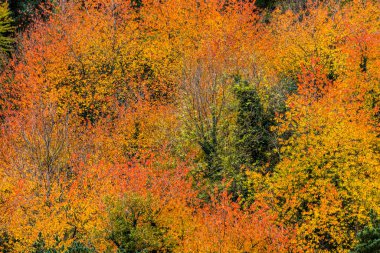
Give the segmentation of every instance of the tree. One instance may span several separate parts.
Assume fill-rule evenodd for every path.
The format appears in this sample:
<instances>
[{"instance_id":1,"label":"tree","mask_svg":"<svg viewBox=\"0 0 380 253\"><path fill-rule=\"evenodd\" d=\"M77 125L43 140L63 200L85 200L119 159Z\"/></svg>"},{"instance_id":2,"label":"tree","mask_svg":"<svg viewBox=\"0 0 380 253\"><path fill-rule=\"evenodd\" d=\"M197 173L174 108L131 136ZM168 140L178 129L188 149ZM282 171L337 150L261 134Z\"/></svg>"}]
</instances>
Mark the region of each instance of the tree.
<instances>
[{"instance_id":1,"label":"tree","mask_svg":"<svg viewBox=\"0 0 380 253\"><path fill-rule=\"evenodd\" d=\"M366 226L363 230L359 232L357 236L358 242L357 244L351 252L354 253L362 253L371 252L375 253L380 252L380 222L377 217L376 213L372 212L370 214L371 218L371 222L370 226Z\"/></svg>"},{"instance_id":2,"label":"tree","mask_svg":"<svg viewBox=\"0 0 380 253\"><path fill-rule=\"evenodd\" d=\"M237 77L235 81L234 92L238 102L237 128L236 130L237 138L236 136L237 154L240 156L239 163L248 166L262 166L268 163L275 162L275 158L271 154L274 148L276 140L271 132L271 128L274 124L273 113L264 109L262 102L256 87L252 87L247 81L241 80Z\"/></svg>"},{"instance_id":3,"label":"tree","mask_svg":"<svg viewBox=\"0 0 380 253\"><path fill-rule=\"evenodd\" d=\"M206 181L209 186L220 183L223 178L233 178L237 168L230 159L234 144L232 139L235 126L236 116L232 106L234 98L232 91L234 80L233 76L240 74L245 76L254 75L251 68L254 63L248 56L255 30L257 17L253 3L243 3L236 1L231 2L227 5L221 5L216 1L211 1L203 4L198 8L195 4L190 7L190 15L193 19L191 23L185 24L185 30L180 41L188 42L182 45L183 51L183 67L182 71L180 93L184 99L181 102L181 114L187 141L196 142L193 147L199 150L199 167L194 172L195 177ZM202 28L190 27L202 23ZM179 13L179 17L186 19L183 14ZM198 30L205 31L200 33L194 33ZM242 43L244 47L239 46Z\"/></svg>"},{"instance_id":4,"label":"tree","mask_svg":"<svg viewBox=\"0 0 380 253\"><path fill-rule=\"evenodd\" d=\"M12 44L14 40L11 36L13 35L14 29L13 25L13 21L11 17L11 13L7 2L4 2L0 4L0 49L1 53L7 52L12 48Z\"/></svg>"},{"instance_id":5,"label":"tree","mask_svg":"<svg viewBox=\"0 0 380 253\"><path fill-rule=\"evenodd\" d=\"M315 250L326 251L337 250L346 251L351 248L355 240L354 235L368 223L368 217L364 211L367 207L376 209L379 198L377 187L379 165L378 142L378 136L371 117L372 111L366 109L364 100L367 89L367 83L352 78L331 83L316 62L314 68L310 70L305 70L299 79L298 92L288 98L287 104L289 109L285 114L284 122L280 117L280 133L286 133L283 138L282 159L275 169L273 176L269 181L269 191L263 194L273 195L269 201L275 201L277 211L284 224L297 226L298 244L302 250Z\"/></svg>"},{"instance_id":6,"label":"tree","mask_svg":"<svg viewBox=\"0 0 380 253\"><path fill-rule=\"evenodd\" d=\"M122 203L115 203L110 207L110 231L108 237L117 247L119 252L170 252L174 245L172 245L171 240L167 233L168 228L161 227L158 220L158 213L153 208L154 202L148 196L147 200L143 197L131 194L131 196L126 196L122 199Z\"/></svg>"},{"instance_id":7,"label":"tree","mask_svg":"<svg viewBox=\"0 0 380 253\"><path fill-rule=\"evenodd\" d=\"M49 6L49 4L52 4L57 1L51 0L29 0L21 1L13 0L9 0L9 7L12 11L15 24L18 29L18 30L23 31L32 23L35 18L40 16L40 15L44 14L44 8L50 7Z\"/></svg>"}]
</instances>

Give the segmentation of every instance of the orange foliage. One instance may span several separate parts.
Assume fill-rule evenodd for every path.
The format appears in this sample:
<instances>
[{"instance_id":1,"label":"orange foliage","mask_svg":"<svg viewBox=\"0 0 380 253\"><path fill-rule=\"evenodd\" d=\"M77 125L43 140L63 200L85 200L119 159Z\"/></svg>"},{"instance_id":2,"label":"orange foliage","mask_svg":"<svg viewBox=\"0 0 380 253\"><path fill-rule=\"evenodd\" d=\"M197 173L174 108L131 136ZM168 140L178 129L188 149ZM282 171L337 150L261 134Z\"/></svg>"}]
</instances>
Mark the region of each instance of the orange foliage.
<instances>
[{"instance_id":1,"label":"orange foliage","mask_svg":"<svg viewBox=\"0 0 380 253\"><path fill-rule=\"evenodd\" d=\"M309 3L300 13L272 11L268 24L260 23L259 13L250 1L145 0L140 7L123 0L88 0L84 1L62 1L50 11L47 20L37 20L18 40L19 49L0 76L0 236L5 232L13 238L12 247L13 252L31 252L41 232L47 247L69 247L74 242L81 242L101 252L118 250L116 243L110 239L112 204L130 200L131 195L150 201L157 225L170 237L174 252L281 252L348 251L355 242L355 234L368 223L368 209L379 211L379 96L379 4L372 1L354 1L340 5L332 1ZM216 180L238 172L234 168L217 176L215 172L236 157L231 150L237 112L232 112L236 102L231 89L237 76L255 87L265 108L272 103L285 104L284 114L277 117L276 135L280 136L281 159L273 171L264 176L252 173L251 205L243 199L233 199L225 189L209 193L209 202L199 199L205 183L192 181L190 173L200 166L202 158L192 142L215 153L216 167L208 172ZM285 101L269 101L271 97L287 97ZM289 87L289 83L297 86L293 92Z\"/></svg>"},{"instance_id":2,"label":"orange foliage","mask_svg":"<svg viewBox=\"0 0 380 253\"><path fill-rule=\"evenodd\" d=\"M263 192L262 196L271 202L275 201L276 205L275 209L284 224L295 224L297 232L298 245L302 251L309 251L318 250L322 252L328 252L332 249L339 251L345 251L350 249L356 234L368 221L368 210L374 210L378 213L379 189L379 154L375 151L378 147L377 127L372 116L374 112L365 106L366 95L368 88L367 83L359 79L339 80L333 83L326 79L326 75L320 72L321 67L314 63L314 69L303 72L299 79L298 92L289 97L287 103L289 109L285 114L285 119L279 119L280 125L279 133L283 135L282 161L277 166L273 176L269 181L271 192Z\"/></svg>"}]
</instances>

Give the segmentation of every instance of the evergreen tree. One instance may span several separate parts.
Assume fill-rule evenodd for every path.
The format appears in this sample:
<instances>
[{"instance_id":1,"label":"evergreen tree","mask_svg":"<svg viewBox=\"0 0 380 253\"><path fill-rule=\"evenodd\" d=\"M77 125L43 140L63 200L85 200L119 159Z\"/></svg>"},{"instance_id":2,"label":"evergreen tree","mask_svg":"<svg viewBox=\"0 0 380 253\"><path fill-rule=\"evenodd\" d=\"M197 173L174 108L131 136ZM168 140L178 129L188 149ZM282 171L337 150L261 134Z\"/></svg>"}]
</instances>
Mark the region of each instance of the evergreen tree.
<instances>
[{"instance_id":1,"label":"evergreen tree","mask_svg":"<svg viewBox=\"0 0 380 253\"><path fill-rule=\"evenodd\" d=\"M371 226L369 226L365 227L362 231L358 233L357 237L359 242L356 246L351 252L354 253L379 253L380 251L380 221L377 217L377 215L373 212L372 211L370 215L371 217Z\"/></svg>"},{"instance_id":2,"label":"evergreen tree","mask_svg":"<svg viewBox=\"0 0 380 253\"><path fill-rule=\"evenodd\" d=\"M241 77L236 77L234 91L236 97L238 101L237 116L236 148L239 158L239 164L243 164L248 166L257 165L262 165L269 162L272 148L271 141L272 136L270 128L273 124L273 117L270 112L266 112L264 108L256 88L240 78Z\"/></svg>"},{"instance_id":3,"label":"evergreen tree","mask_svg":"<svg viewBox=\"0 0 380 253\"><path fill-rule=\"evenodd\" d=\"M14 30L14 28L12 24L13 21L11 17L11 13L8 7L8 2L3 2L5 3L0 4L0 52L5 53L3 52L8 52L11 48L14 40L11 36Z\"/></svg>"}]
</instances>

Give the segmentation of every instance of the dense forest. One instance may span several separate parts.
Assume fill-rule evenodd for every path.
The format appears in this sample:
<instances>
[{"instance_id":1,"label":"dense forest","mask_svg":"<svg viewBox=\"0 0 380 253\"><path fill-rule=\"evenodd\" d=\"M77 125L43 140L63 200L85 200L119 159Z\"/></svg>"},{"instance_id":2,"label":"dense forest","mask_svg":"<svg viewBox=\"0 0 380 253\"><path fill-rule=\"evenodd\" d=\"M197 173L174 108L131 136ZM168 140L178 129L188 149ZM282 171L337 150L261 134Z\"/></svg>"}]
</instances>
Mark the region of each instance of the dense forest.
<instances>
[{"instance_id":1,"label":"dense forest","mask_svg":"<svg viewBox=\"0 0 380 253\"><path fill-rule=\"evenodd\" d=\"M374 0L188 0L0 0L0 252L58 253L131 252L329 252L380 253L380 1Z\"/></svg>"}]
</instances>

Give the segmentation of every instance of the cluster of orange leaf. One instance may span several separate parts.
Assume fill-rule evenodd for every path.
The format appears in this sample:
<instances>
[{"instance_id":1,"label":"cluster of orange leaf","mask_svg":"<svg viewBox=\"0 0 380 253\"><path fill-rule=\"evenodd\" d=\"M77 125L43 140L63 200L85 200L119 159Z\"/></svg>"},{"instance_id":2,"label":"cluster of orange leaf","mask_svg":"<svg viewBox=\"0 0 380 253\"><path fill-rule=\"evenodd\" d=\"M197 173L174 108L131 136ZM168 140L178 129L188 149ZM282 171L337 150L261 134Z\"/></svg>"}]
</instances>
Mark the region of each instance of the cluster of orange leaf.
<instances>
[{"instance_id":1,"label":"cluster of orange leaf","mask_svg":"<svg viewBox=\"0 0 380 253\"><path fill-rule=\"evenodd\" d=\"M277 9L267 14L248 1L145 0L141 1L107 0L60 1L46 10L48 18L37 20L18 37L18 47L0 77L0 252L36 252L36 243L43 238L45 248L68 249L75 241L99 252L134 252L120 247L128 244L115 229L123 218L132 216L132 225L141 240L133 246L137 252L347 252L354 246L356 233L369 223L369 210L380 213L380 147L379 143L380 59L380 4L375 1L322 2L310 3L298 13ZM254 164L243 173L245 191L231 193L229 185L235 183L230 172L220 173L224 179L217 183L204 177L192 176L199 168L217 160L220 167L238 163L234 161L232 133L236 130L236 102L232 90L234 76L240 76L256 89L266 110L284 98L284 109L275 113L275 123L271 130L279 159L271 170ZM208 146L215 155L214 160L203 161ZM211 175L215 167L208 167Z\"/></svg>"}]
</instances>

